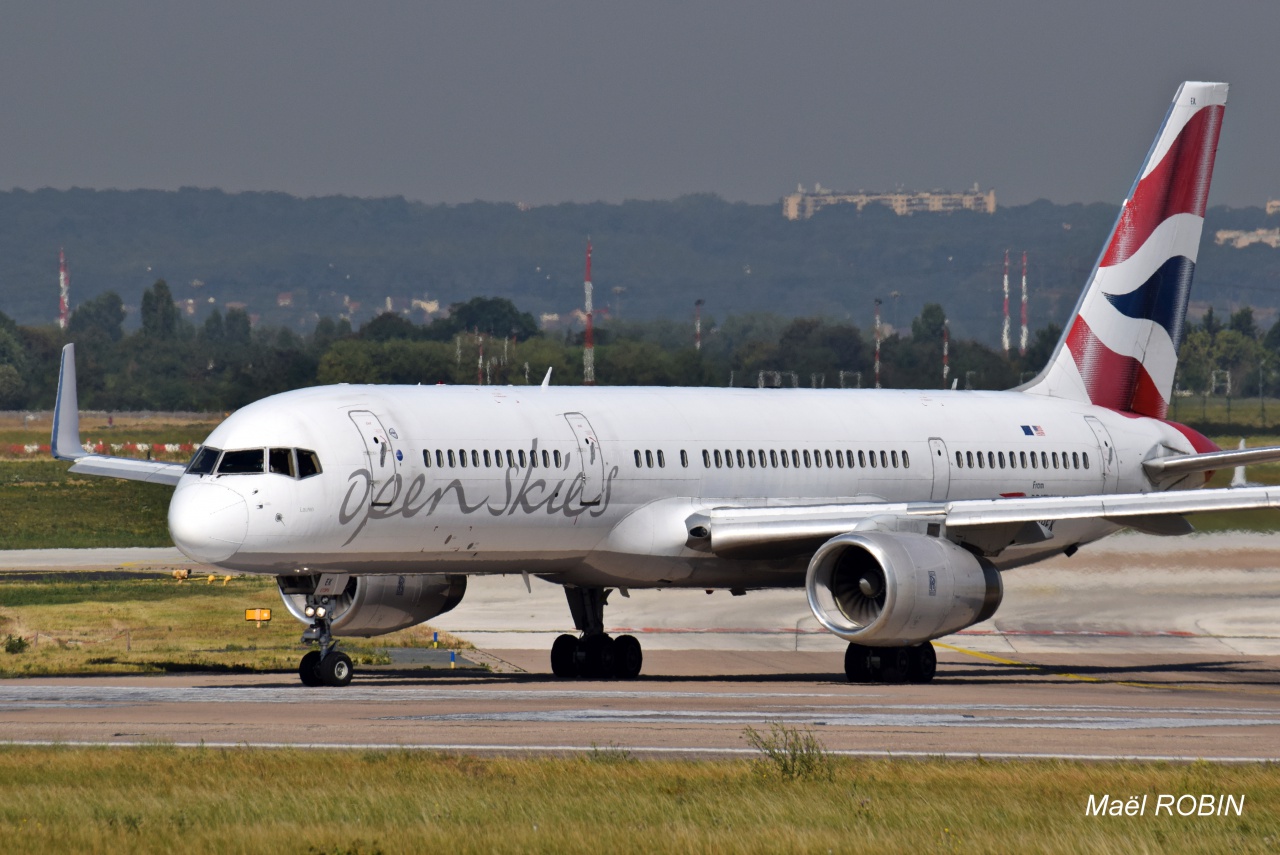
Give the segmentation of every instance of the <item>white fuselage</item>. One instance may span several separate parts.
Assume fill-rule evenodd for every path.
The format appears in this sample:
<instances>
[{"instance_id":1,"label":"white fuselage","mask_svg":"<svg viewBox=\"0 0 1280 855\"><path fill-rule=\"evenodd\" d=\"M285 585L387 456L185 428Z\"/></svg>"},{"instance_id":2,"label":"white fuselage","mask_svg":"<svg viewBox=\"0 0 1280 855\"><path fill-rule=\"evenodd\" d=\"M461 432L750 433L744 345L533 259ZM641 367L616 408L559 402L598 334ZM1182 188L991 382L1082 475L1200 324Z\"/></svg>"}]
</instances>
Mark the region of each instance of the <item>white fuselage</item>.
<instances>
[{"instance_id":1,"label":"white fuselage","mask_svg":"<svg viewBox=\"0 0 1280 855\"><path fill-rule=\"evenodd\" d=\"M665 388L343 386L302 389L263 399L233 414L208 437L206 446L223 450L306 449L317 454L323 472L301 479L285 474L186 474L177 486L169 512L174 542L193 558L237 570L278 575L326 571L365 573L531 573L566 584L753 588L803 585L807 555L762 559L724 559L689 545L689 519L711 508L844 503L927 502L1007 496L1064 496L1153 490L1140 464L1161 449L1193 454L1192 443L1172 425L1079 403L1019 392ZM1025 563L1104 536L1118 527L1103 520L1059 521L1051 541L1008 549L994 560L999 567Z\"/></svg>"}]
</instances>

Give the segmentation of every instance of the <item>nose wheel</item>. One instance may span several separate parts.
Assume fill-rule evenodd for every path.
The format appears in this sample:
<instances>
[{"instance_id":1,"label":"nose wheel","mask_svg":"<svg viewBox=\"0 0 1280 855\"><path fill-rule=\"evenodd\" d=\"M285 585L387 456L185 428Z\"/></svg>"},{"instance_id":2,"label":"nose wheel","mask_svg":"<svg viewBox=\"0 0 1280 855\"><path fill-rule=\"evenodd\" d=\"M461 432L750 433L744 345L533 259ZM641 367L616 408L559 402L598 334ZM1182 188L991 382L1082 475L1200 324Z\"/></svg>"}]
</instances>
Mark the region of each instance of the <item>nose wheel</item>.
<instances>
[{"instance_id":1,"label":"nose wheel","mask_svg":"<svg viewBox=\"0 0 1280 855\"><path fill-rule=\"evenodd\" d=\"M322 598L325 602L314 604L309 596L305 612L314 621L303 634L302 643L319 642L319 649L310 651L303 656L299 665L299 677L304 686L311 687L325 686L334 687L345 687L351 682L353 675L353 664L349 656L336 649L337 640L332 637L330 619L327 613L327 597Z\"/></svg>"}]
</instances>

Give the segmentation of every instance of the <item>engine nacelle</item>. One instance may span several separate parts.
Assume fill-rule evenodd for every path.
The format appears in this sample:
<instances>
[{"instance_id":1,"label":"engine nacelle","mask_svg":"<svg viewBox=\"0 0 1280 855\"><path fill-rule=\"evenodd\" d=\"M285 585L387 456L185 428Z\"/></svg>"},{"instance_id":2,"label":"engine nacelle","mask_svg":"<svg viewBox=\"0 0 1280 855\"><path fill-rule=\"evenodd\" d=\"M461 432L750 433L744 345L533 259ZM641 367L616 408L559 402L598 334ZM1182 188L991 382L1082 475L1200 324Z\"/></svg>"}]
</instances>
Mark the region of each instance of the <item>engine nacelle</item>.
<instances>
[{"instance_id":1,"label":"engine nacelle","mask_svg":"<svg viewBox=\"0 0 1280 855\"><path fill-rule=\"evenodd\" d=\"M368 637L385 634L416 625L453 609L462 599L466 589L466 575L351 575L340 593L330 596L328 604L332 635ZM314 593L320 576L277 577L283 603L294 617L305 623L313 622L304 613L308 594Z\"/></svg>"},{"instance_id":2,"label":"engine nacelle","mask_svg":"<svg viewBox=\"0 0 1280 855\"><path fill-rule=\"evenodd\" d=\"M842 534L824 543L811 558L806 580L808 600L815 617L827 630L848 641L871 646L907 646L938 638L989 618L999 606L1004 591L999 572L993 565L945 539L913 533L865 531Z\"/></svg>"}]
</instances>

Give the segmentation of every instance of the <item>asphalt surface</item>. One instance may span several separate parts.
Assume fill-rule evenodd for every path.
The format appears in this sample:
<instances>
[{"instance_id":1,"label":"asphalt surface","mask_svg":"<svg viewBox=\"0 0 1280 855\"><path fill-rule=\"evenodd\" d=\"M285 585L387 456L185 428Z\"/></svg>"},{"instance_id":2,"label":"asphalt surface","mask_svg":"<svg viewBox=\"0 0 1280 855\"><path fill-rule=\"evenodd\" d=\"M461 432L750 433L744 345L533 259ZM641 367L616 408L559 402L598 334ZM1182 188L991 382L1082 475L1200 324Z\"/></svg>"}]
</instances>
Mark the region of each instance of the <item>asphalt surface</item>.
<instances>
[{"instance_id":1,"label":"asphalt surface","mask_svg":"<svg viewBox=\"0 0 1280 855\"><path fill-rule=\"evenodd\" d=\"M800 592L705 593L632 591L629 599L615 592L605 616L611 632L634 631L646 648L645 668L637 681L557 681L549 675L547 651L555 634L570 628L563 597L555 586L513 578L475 579L462 605L432 624L461 635L480 649L467 657L490 667L453 670L403 657L391 666L363 669L346 689L303 689L293 675L120 677L0 681L0 740L47 742L389 746L491 751L568 752L615 746L640 754L730 755L750 752L743 730L781 723L811 728L829 749L859 754L1199 758L1230 760L1280 759L1280 565L1267 536L1223 535L1162 539L1134 535L1113 538L1068 558L1008 573L1004 603L993 620L939 642L939 675L931 685L850 685L842 675L843 643L819 631ZM185 561L166 550L67 555L0 553L0 572L56 571L60 569L168 572Z\"/></svg>"}]
</instances>

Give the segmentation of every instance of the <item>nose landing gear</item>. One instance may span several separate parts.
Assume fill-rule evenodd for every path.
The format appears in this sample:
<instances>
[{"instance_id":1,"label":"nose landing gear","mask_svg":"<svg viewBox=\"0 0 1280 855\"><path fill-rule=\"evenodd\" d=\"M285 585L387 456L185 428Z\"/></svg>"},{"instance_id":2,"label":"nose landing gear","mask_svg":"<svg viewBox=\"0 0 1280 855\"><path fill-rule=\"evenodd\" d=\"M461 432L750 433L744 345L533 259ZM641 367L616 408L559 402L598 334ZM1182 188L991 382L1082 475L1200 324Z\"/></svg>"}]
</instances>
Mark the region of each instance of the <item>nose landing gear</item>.
<instances>
[{"instance_id":1,"label":"nose landing gear","mask_svg":"<svg viewBox=\"0 0 1280 855\"><path fill-rule=\"evenodd\" d=\"M316 598L308 596L305 614L313 619L313 623L303 634L302 643L319 642L319 649L310 651L302 657L299 666L299 677L304 686L313 687L321 686L344 687L350 683L353 675L353 664L349 656L336 649L337 640L332 637L327 597Z\"/></svg>"}]
</instances>

